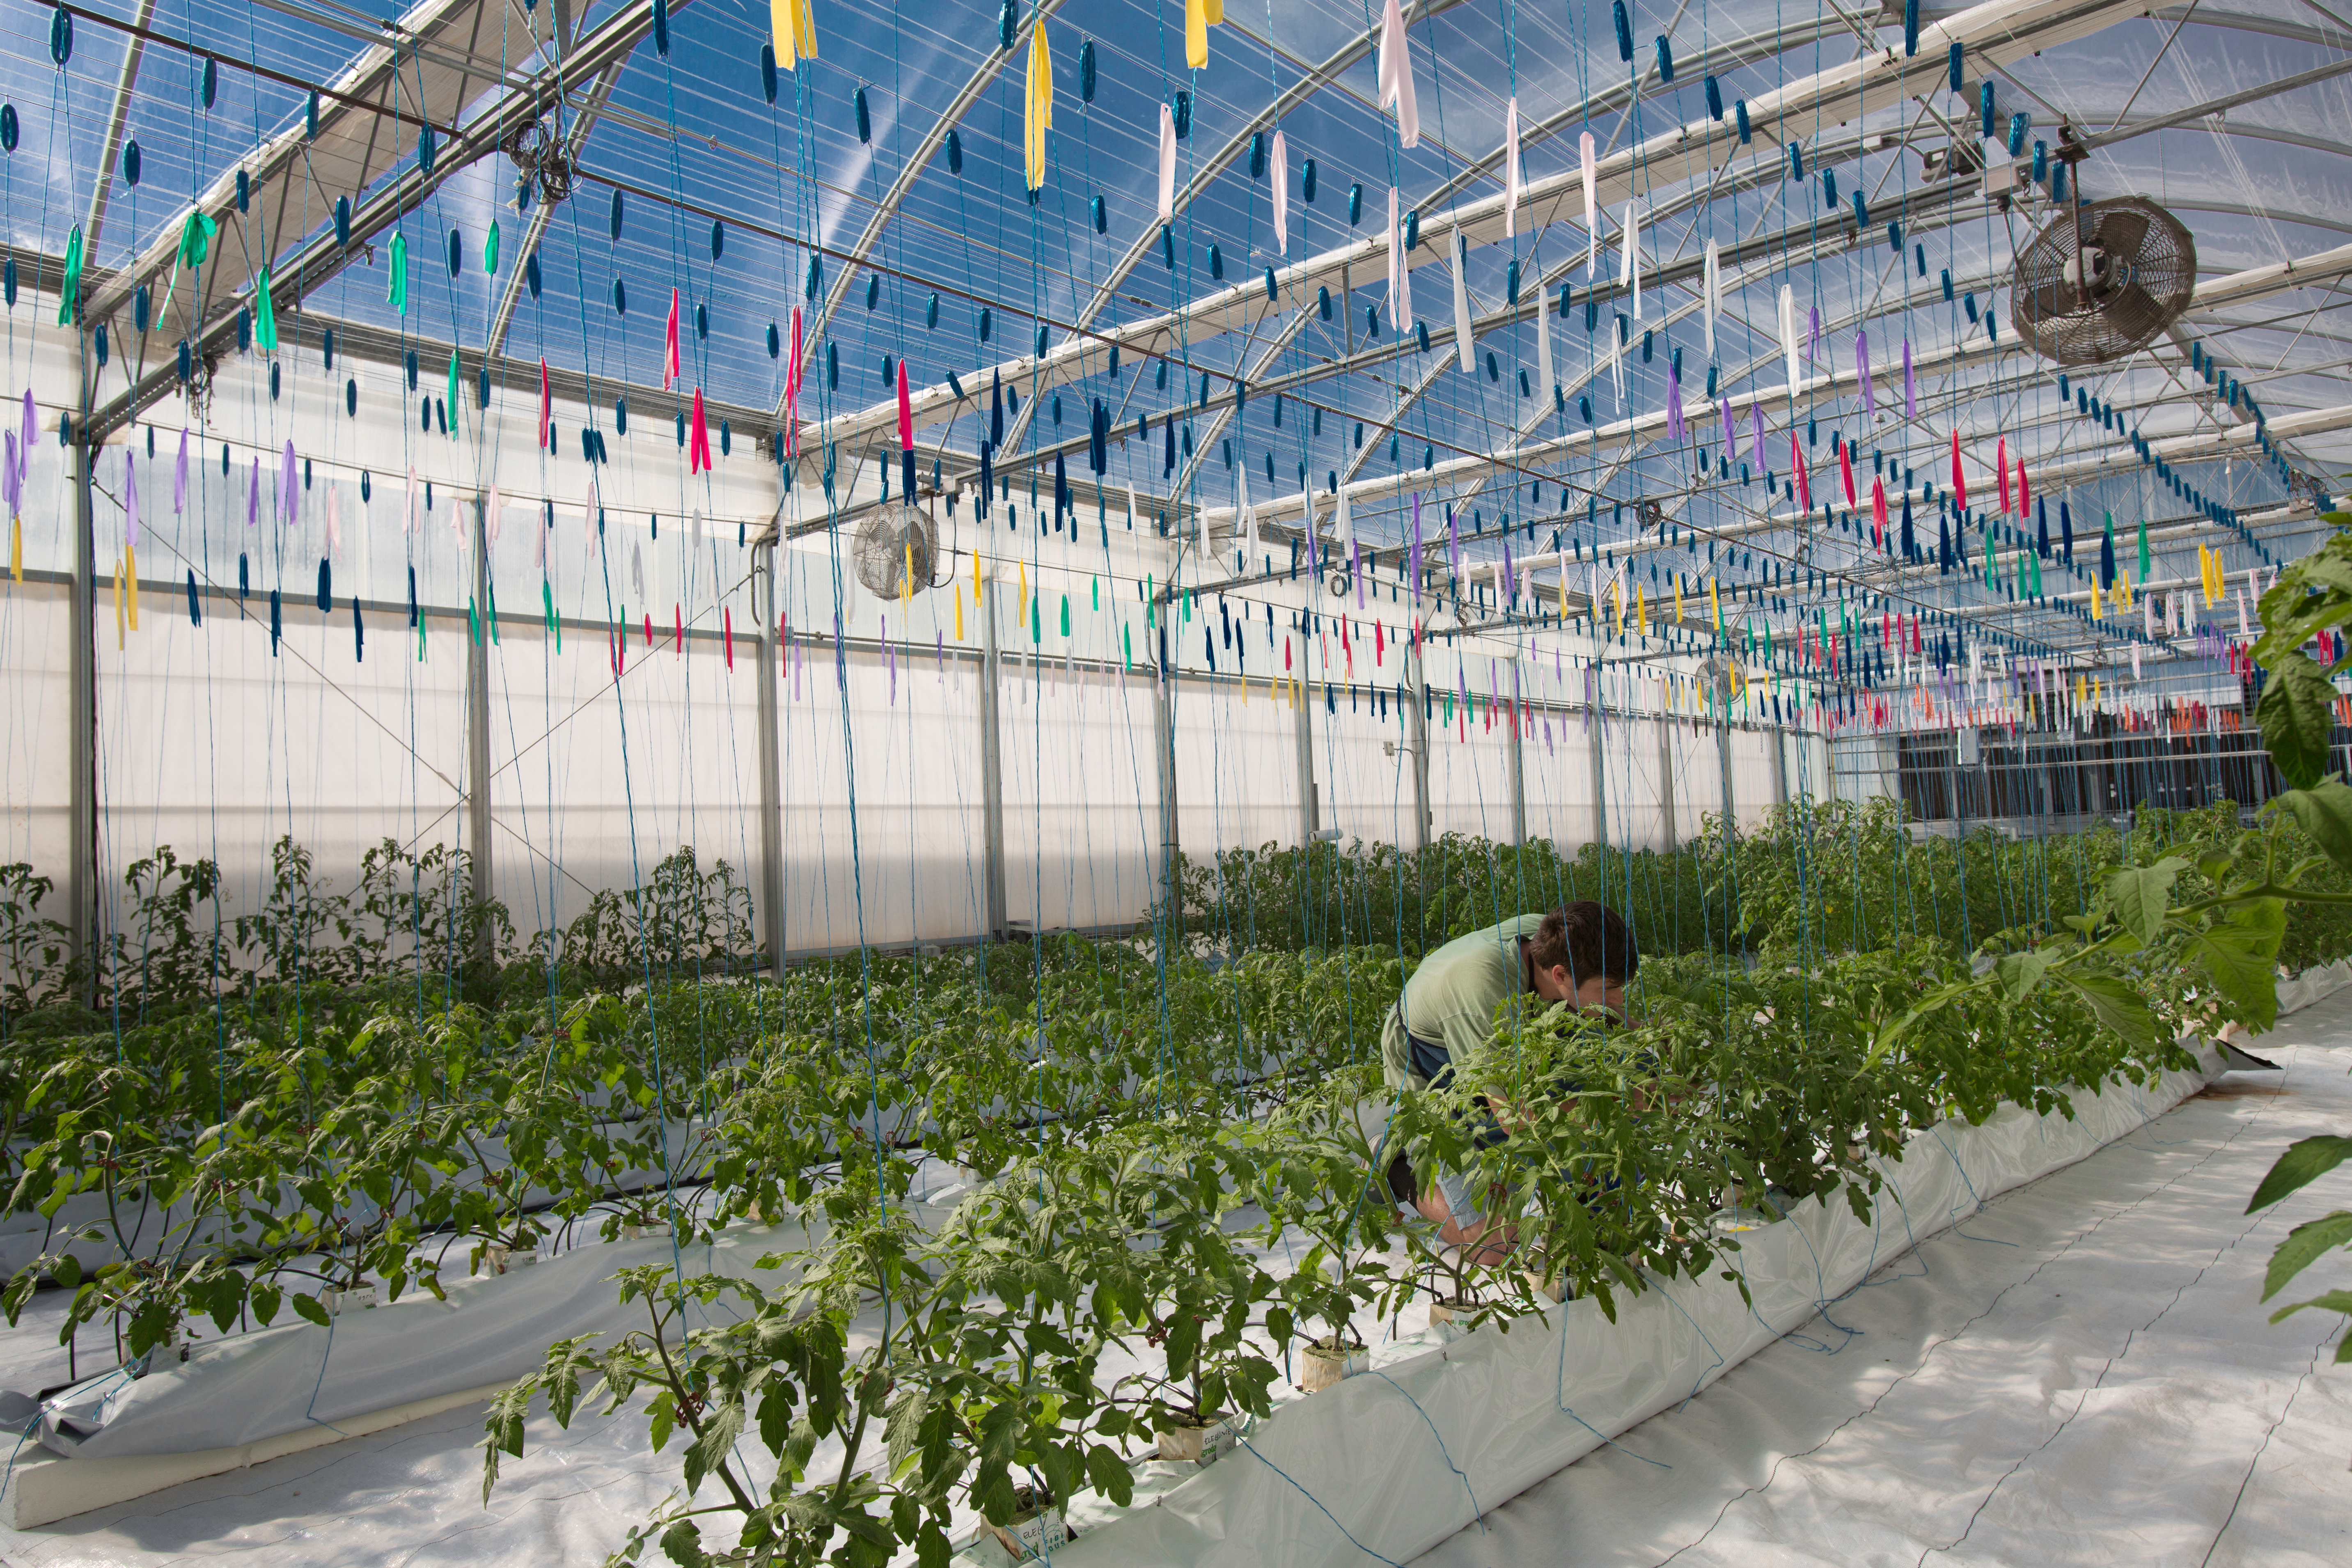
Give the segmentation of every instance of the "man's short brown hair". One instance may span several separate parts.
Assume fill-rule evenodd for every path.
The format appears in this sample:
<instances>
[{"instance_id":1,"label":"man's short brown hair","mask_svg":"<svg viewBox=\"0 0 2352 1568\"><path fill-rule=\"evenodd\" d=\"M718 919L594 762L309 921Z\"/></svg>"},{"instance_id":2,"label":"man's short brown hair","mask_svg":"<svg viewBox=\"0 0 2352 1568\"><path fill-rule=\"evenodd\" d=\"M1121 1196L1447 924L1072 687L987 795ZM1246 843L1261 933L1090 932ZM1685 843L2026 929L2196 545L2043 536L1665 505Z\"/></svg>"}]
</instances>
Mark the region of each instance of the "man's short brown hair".
<instances>
[{"instance_id":1,"label":"man's short brown hair","mask_svg":"<svg viewBox=\"0 0 2352 1568\"><path fill-rule=\"evenodd\" d=\"M1629 929L1614 910L1595 900L1580 900L1549 910L1528 942L1529 956L1540 969L1567 967L1572 987L1598 974L1621 986L1631 982L1638 970L1639 955Z\"/></svg>"}]
</instances>

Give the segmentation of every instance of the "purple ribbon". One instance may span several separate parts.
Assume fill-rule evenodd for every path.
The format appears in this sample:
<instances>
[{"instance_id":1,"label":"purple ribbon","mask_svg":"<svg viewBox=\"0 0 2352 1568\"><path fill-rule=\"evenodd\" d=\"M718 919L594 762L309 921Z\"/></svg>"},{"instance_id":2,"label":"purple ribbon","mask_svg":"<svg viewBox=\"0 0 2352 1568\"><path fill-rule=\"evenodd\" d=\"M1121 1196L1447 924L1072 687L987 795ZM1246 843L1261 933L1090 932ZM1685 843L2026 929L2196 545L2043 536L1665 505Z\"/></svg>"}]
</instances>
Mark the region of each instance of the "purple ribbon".
<instances>
[{"instance_id":1,"label":"purple ribbon","mask_svg":"<svg viewBox=\"0 0 2352 1568\"><path fill-rule=\"evenodd\" d=\"M175 515L184 513L189 468L189 444L188 432L184 428L181 437L175 469L173 495L173 508Z\"/></svg>"},{"instance_id":2,"label":"purple ribbon","mask_svg":"<svg viewBox=\"0 0 2352 1568\"><path fill-rule=\"evenodd\" d=\"M1855 343L1857 373L1863 398L1864 417L1868 420L1874 413L1874 399L1866 331L1857 331Z\"/></svg>"}]
</instances>

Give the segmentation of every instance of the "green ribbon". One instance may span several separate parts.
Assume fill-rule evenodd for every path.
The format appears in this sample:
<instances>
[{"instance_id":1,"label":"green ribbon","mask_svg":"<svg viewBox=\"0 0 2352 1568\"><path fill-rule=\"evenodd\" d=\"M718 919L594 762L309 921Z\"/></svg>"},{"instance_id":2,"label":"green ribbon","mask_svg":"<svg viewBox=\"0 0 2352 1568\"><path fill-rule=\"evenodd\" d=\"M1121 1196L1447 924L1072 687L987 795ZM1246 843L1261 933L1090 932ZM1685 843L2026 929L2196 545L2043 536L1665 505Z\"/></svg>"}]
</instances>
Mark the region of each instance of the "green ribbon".
<instances>
[{"instance_id":1,"label":"green ribbon","mask_svg":"<svg viewBox=\"0 0 2352 1568\"><path fill-rule=\"evenodd\" d=\"M448 369L446 404L449 412L448 431L453 439L457 438L460 426L461 405L459 391L459 365L457 353L454 349Z\"/></svg>"},{"instance_id":2,"label":"green ribbon","mask_svg":"<svg viewBox=\"0 0 2352 1568\"><path fill-rule=\"evenodd\" d=\"M406 312L408 288L408 256L404 235L395 234L390 247L390 279L387 300L398 315L404 316Z\"/></svg>"},{"instance_id":3,"label":"green ribbon","mask_svg":"<svg viewBox=\"0 0 2352 1568\"><path fill-rule=\"evenodd\" d=\"M173 272L161 307L156 313L156 320L164 319L175 292L178 276L183 268L193 268L202 265L208 257L211 241L218 230L217 223L201 211L192 211L184 224Z\"/></svg>"},{"instance_id":4,"label":"green ribbon","mask_svg":"<svg viewBox=\"0 0 2352 1568\"><path fill-rule=\"evenodd\" d=\"M77 314L84 254L84 240L81 226L76 226L70 234L65 259L58 325L70 324Z\"/></svg>"},{"instance_id":5,"label":"green ribbon","mask_svg":"<svg viewBox=\"0 0 2352 1568\"><path fill-rule=\"evenodd\" d=\"M278 336L270 289L270 272L266 264L257 277L255 307L255 342L264 354L275 353L278 345Z\"/></svg>"}]
</instances>

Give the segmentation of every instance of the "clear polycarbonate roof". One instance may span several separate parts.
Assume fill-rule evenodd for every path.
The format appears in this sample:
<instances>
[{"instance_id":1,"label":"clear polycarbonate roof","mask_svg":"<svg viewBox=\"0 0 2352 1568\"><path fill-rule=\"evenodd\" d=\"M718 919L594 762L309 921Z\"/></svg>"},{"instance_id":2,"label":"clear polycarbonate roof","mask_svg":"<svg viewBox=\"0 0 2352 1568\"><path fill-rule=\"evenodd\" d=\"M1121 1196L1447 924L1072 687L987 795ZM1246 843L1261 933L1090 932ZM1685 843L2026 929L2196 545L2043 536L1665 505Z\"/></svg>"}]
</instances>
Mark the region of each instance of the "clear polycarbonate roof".
<instances>
[{"instance_id":1,"label":"clear polycarbonate roof","mask_svg":"<svg viewBox=\"0 0 2352 1568\"><path fill-rule=\"evenodd\" d=\"M490 343L514 271L425 269L426 332L586 374L604 395L656 385L669 294L704 311L689 374L720 405L778 416L795 305L813 345L805 428L857 456L896 445L889 373L907 368L924 447L951 480L976 476L997 377L1026 404L992 460L998 477L1061 460L1090 483L1087 434L1097 404L1111 429L1101 482L1226 529L1243 471L1259 506L1313 490L1328 534L1331 488L1349 484L1356 536L1374 549L1406 542L1413 497L1459 510L1471 560L1673 540L1684 569L1759 590L1794 581L1960 613L2028 647L2073 648L2109 634L2079 613L1981 571L1995 452L2023 460L2054 516L2148 523L2162 551L2225 546L2231 568L2298 554L2318 538L2311 498L2338 493L2352 458L2352 315L2340 250L2352 235L2352 24L2320 0L2204 0L2157 8L2032 2L1920 10L1921 55L1906 58L1902 7L1643 0L1626 10L1627 63L1611 5L1431 1L1403 9L1421 134L1408 150L1381 102L1379 7L1229 0L1202 69L1187 69L1184 5L1021 4L971 0L884 8L808 0L818 55L768 79L769 7L725 0L674 5L657 30L646 7L433 5L390 16L321 0L245 0L230 6L105 0L80 16L70 65L51 63L51 12L19 6L0 22L21 140L5 165L13 243L54 257L88 203L135 16L150 36L123 126L143 155L139 185L117 179L91 266L117 269L174 242L192 202L309 113L309 91L387 47L413 94L373 92L353 205L415 174L420 112L448 133L496 106L535 92L524 142L571 140L570 195L532 227L545 195L498 151L444 175L396 224L420 255L534 234L539 282ZM2063 212L2057 197L2145 197L2187 227L2203 300L2136 354L2062 373L2012 330L2013 257ZM1431 232L1465 215L1460 287L1475 342L1461 369L1449 238L1413 252L1413 325L1399 322L1380 247L1391 194ZM1836 479L1841 447L1914 509L1926 563L1899 564ZM373 256L355 246L349 264L306 285L310 317L395 328ZM279 256L333 231L330 174L287 183ZM1053 78L1042 183L1032 200L1023 163L1034 32L1042 28ZM1492 221L1514 100L1528 189L1551 195L1505 237ZM1593 266L1577 170L1588 133L1609 191ZM1159 216L1160 115L1183 96L1171 222ZM1807 377L1843 376L1790 404L1780 300L1788 290ZM1952 435L1965 449L1975 516L1948 515ZM1978 39L1953 92L1942 59L1943 22ZM1287 247L1275 229L1271 137L1286 151ZM1622 273L1628 196L1638 223L1639 318ZM2033 542L2035 521L1991 519L1997 553ZM1705 256L1714 244L1722 288L1709 352ZM1810 469L1811 511L1788 485L1792 434ZM1852 373L1866 336L1877 394L1866 411ZM1731 128L1770 103L1776 129L1743 144ZM1939 520L1965 564L1935 564ZM1724 399L1735 404L1736 461L1723 443ZM1739 399L1780 392L1759 421ZM1905 404L1905 349L1923 367ZM1870 70L1857 94L1821 87ZM218 56L209 108L201 53Z\"/></svg>"}]
</instances>

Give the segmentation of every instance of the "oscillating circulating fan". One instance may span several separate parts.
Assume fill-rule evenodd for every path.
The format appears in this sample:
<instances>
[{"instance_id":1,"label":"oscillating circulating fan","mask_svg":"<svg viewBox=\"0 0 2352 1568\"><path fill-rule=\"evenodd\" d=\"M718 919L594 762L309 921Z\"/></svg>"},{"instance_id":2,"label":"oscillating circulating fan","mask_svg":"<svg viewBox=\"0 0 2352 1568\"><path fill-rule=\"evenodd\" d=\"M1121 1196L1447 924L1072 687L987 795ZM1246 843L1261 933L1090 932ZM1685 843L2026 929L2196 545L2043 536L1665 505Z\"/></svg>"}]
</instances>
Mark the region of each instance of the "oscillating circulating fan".
<instances>
[{"instance_id":1,"label":"oscillating circulating fan","mask_svg":"<svg viewBox=\"0 0 2352 1568\"><path fill-rule=\"evenodd\" d=\"M868 515L859 526L855 543L855 569L859 582L878 598L894 601L905 594L924 592L933 585L937 542L935 524L919 508L901 500L886 503Z\"/></svg>"},{"instance_id":2,"label":"oscillating circulating fan","mask_svg":"<svg viewBox=\"0 0 2352 1568\"><path fill-rule=\"evenodd\" d=\"M2011 292L2013 327L2038 353L2063 365L2103 363L2136 353L2171 325L2190 301L2196 276L2195 243L2186 226L2162 208L2135 196L2098 201L2063 215L2034 237L2016 256Z\"/></svg>"},{"instance_id":3,"label":"oscillating circulating fan","mask_svg":"<svg viewBox=\"0 0 2352 1568\"><path fill-rule=\"evenodd\" d=\"M1727 708L1737 693L1738 683L1736 660L1728 654L1718 654L1706 660L1698 672L1701 685L1719 709Z\"/></svg>"}]
</instances>

